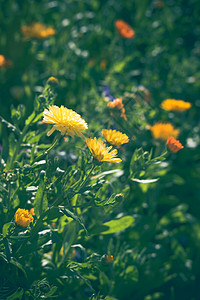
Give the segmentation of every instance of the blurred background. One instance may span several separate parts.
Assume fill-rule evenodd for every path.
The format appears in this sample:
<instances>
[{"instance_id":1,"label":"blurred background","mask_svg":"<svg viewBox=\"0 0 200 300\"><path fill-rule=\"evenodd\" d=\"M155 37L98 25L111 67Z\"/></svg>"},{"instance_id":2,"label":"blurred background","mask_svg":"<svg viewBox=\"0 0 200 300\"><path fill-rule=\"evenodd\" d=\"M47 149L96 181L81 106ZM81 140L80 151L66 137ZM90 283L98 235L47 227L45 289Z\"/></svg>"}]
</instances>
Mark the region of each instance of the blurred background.
<instances>
[{"instance_id":1,"label":"blurred background","mask_svg":"<svg viewBox=\"0 0 200 300\"><path fill-rule=\"evenodd\" d=\"M133 99L126 107L129 130L136 137L135 142L126 148L127 160L124 165L124 175L120 178L119 193L121 188L125 190L126 176L133 151L139 146L149 150L153 147L160 147L146 128L146 123L152 124L159 121L171 122L180 129L180 140L184 147L178 155L171 155L161 169L150 169L146 173L161 176L160 183L144 188L139 184L132 185L123 204L122 210L129 214L137 214L137 226L110 240L107 236L100 239L96 238L87 245L98 252L112 243L116 258L122 257L124 262L117 260L115 267L115 274L112 297L104 299L145 299L196 300L200 299L199 285L200 275L199 265L200 261L200 154L199 150L200 114L200 2L196 0L168 0L164 1L138 0L131 1L125 0L87 0L83 1L73 0L48 0L34 1L8 0L0 2L0 102L1 106L0 115L11 122L11 108L23 104L26 109L24 121L32 111L35 97L40 94L49 77L54 76L59 82L56 88L56 105L64 105L80 113L90 125L90 131L96 132L106 124L110 124L108 119L103 120L106 104L104 97L105 86L109 88L109 93L115 98L130 95L139 91L145 92L146 100L138 104ZM166 98L181 99L192 103L192 107L189 111L179 114L162 110L159 105ZM54 34L44 38L24 35L22 27L39 23L55 30ZM124 20L135 32L134 38L127 39L120 36L115 26L115 20ZM1 140L6 133L0 125ZM102 285L100 289L106 294L106 288ZM132 260L137 269L127 267L133 265ZM140 118L143 113L147 121Z\"/></svg>"}]
</instances>

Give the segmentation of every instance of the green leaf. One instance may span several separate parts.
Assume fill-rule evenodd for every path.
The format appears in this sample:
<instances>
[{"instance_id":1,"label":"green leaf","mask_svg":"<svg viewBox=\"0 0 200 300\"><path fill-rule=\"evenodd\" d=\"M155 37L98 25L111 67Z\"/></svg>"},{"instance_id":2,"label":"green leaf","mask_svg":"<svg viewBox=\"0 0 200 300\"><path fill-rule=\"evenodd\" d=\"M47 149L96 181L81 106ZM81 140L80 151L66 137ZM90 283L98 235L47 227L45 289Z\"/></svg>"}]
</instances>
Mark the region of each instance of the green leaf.
<instances>
[{"instance_id":1,"label":"green leaf","mask_svg":"<svg viewBox=\"0 0 200 300\"><path fill-rule=\"evenodd\" d=\"M2 232L3 233L3 237L7 237L6 236L8 232L11 227L14 227L14 223L10 222L5 224L4 224Z\"/></svg>"},{"instance_id":2,"label":"green leaf","mask_svg":"<svg viewBox=\"0 0 200 300\"><path fill-rule=\"evenodd\" d=\"M44 180L42 180L39 185L34 202L34 211L37 218L39 218L42 213L48 208L48 201L47 196L45 192L45 185Z\"/></svg>"},{"instance_id":3,"label":"green leaf","mask_svg":"<svg viewBox=\"0 0 200 300\"><path fill-rule=\"evenodd\" d=\"M13 133L12 132L9 136L9 156L12 157L14 153L16 145L16 142L15 137Z\"/></svg>"},{"instance_id":4,"label":"green leaf","mask_svg":"<svg viewBox=\"0 0 200 300\"><path fill-rule=\"evenodd\" d=\"M48 209L48 211L46 211L45 216L46 214L45 220L46 220L50 221L60 217L63 216L64 213L63 212L60 208L56 207L51 207L53 208Z\"/></svg>"},{"instance_id":5,"label":"green leaf","mask_svg":"<svg viewBox=\"0 0 200 300\"><path fill-rule=\"evenodd\" d=\"M11 109L11 117L13 121L15 124L19 123L19 120L24 116L25 112L25 106L22 104L18 105L17 109L16 110L12 104Z\"/></svg>"},{"instance_id":6,"label":"green leaf","mask_svg":"<svg viewBox=\"0 0 200 300\"><path fill-rule=\"evenodd\" d=\"M125 280L130 279L133 281L136 281L137 283L138 279L138 271L136 267L132 265L130 265L130 267L129 265L123 273L123 277Z\"/></svg>"},{"instance_id":7,"label":"green leaf","mask_svg":"<svg viewBox=\"0 0 200 300\"><path fill-rule=\"evenodd\" d=\"M26 272L21 264L17 261L12 259L10 262L10 263L22 271L26 278L27 278L27 276Z\"/></svg>"},{"instance_id":8,"label":"green leaf","mask_svg":"<svg viewBox=\"0 0 200 300\"><path fill-rule=\"evenodd\" d=\"M12 256L12 251L11 244L8 240L7 238L3 238L3 242L5 247L6 256L8 261L10 261Z\"/></svg>"},{"instance_id":9,"label":"green leaf","mask_svg":"<svg viewBox=\"0 0 200 300\"><path fill-rule=\"evenodd\" d=\"M49 292L45 294L45 297L47 297L51 296L56 292L57 288L58 287L55 286L51 287L51 288Z\"/></svg>"},{"instance_id":10,"label":"green leaf","mask_svg":"<svg viewBox=\"0 0 200 300\"><path fill-rule=\"evenodd\" d=\"M109 234L119 232L129 227L134 223L135 219L131 216L125 216L119 219L113 220L102 224L98 224L93 227L90 232L90 234L94 235L99 234Z\"/></svg>"},{"instance_id":11,"label":"green leaf","mask_svg":"<svg viewBox=\"0 0 200 300\"><path fill-rule=\"evenodd\" d=\"M69 216L81 225L84 229L87 235L88 235L88 232L84 224L78 216L77 216L72 212L67 209L64 209L63 211L66 216Z\"/></svg>"},{"instance_id":12,"label":"green leaf","mask_svg":"<svg viewBox=\"0 0 200 300\"><path fill-rule=\"evenodd\" d=\"M113 220L112 220L103 224L104 226L108 226L109 228L109 229L101 233L104 234L109 234L118 232L123 230L131 226L134 222L134 218L131 216L125 216L119 219Z\"/></svg>"},{"instance_id":13,"label":"green leaf","mask_svg":"<svg viewBox=\"0 0 200 300\"><path fill-rule=\"evenodd\" d=\"M20 132L14 125L10 123L0 116L0 118L1 122L7 125L7 128L11 129L12 131L17 133L20 134Z\"/></svg>"},{"instance_id":14,"label":"green leaf","mask_svg":"<svg viewBox=\"0 0 200 300\"><path fill-rule=\"evenodd\" d=\"M18 300L22 299L22 297L24 293L23 289L22 288L18 288L17 291L10 296L5 299L8 300L13 300L17 299Z\"/></svg>"}]
</instances>

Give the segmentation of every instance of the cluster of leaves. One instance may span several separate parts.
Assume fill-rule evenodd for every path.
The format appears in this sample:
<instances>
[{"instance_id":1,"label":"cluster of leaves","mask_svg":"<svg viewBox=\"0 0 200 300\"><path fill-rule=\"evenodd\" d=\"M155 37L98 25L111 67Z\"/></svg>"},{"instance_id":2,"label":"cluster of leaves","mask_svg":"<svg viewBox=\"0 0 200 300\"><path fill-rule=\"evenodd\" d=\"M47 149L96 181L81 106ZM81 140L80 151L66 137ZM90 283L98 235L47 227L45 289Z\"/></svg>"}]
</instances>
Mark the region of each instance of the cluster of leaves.
<instances>
[{"instance_id":1,"label":"cluster of leaves","mask_svg":"<svg viewBox=\"0 0 200 300\"><path fill-rule=\"evenodd\" d=\"M9 0L1 4L0 16L3 21L0 38L3 54L14 62L12 67L0 69L1 105L0 144L1 148L0 167L0 299L89 299L93 300L158 299L198 299L200 222L199 195L199 137L198 117L199 61L198 22L200 5L197 0L183 1L102 1L98 0L76 1L31 1ZM76 137L65 141L60 138L58 145L55 138L46 136L46 126L40 122L44 108L53 103L66 105L82 115L89 125L88 136L99 135L103 128L120 130L129 136L130 142L119 149L119 155L123 161L117 167L106 164L94 167L93 161L84 141ZM164 142L153 140L146 125L160 120L173 122L180 130L180 139L185 148L180 153L167 155ZM57 34L48 39L24 41L20 30L21 25L27 24L36 21L55 27ZM103 85L108 85L113 96L122 97L128 121L124 120L116 111L112 116L101 94ZM178 98L188 100L193 103L192 109L182 115L161 110L158 106L164 98ZM17 208L34 209L34 222L24 229L15 224L14 216ZM134 28L136 35L133 40L123 40L114 28L115 19L124 19ZM45 81L52 75L59 79L59 84L56 88ZM140 83L150 89L152 96L149 103ZM108 255L113 255L113 262L109 261Z\"/></svg>"}]
</instances>

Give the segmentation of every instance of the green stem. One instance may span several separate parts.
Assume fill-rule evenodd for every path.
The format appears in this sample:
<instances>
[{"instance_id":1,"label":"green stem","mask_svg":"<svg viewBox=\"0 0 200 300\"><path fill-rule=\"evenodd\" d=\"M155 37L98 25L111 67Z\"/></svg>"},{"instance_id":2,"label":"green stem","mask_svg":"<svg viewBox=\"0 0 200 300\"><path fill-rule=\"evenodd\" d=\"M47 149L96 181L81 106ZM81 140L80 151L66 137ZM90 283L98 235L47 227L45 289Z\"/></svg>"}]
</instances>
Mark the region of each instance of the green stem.
<instances>
[{"instance_id":1,"label":"green stem","mask_svg":"<svg viewBox=\"0 0 200 300\"><path fill-rule=\"evenodd\" d=\"M13 165L15 161L17 156L20 149L21 144L26 133L28 129L28 125L26 125L21 133L18 141L14 151L13 156L12 156L9 164L7 165L6 170L11 170L13 167Z\"/></svg>"},{"instance_id":2,"label":"green stem","mask_svg":"<svg viewBox=\"0 0 200 300\"><path fill-rule=\"evenodd\" d=\"M25 126L23 129L23 130L20 134L20 136L15 148L13 155L11 158L10 163L7 164L6 169L7 170L11 170L13 167L13 165L15 161L17 156L20 149L21 144L23 140L23 139L27 132L30 124L34 121L35 117L36 117L34 113L33 116L33 117L31 121L26 125Z\"/></svg>"},{"instance_id":3,"label":"green stem","mask_svg":"<svg viewBox=\"0 0 200 300\"><path fill-rule=\"evenodd\" d=\"M84 180L80 185L80 186L77 191L75 191L69 196L72 198L79 193L80 189L83 188L83 187L86 183L89 177L95 168L96 166L94 163L93 165L89 172L86 176ZM66 198L60 197L50 206L56 206L60 205L63 201L67 199L67 196ZM72 203L75 205L76 205L76 203Z\"/></svg>"},{"instance_id":4,"label":"green stem","mask_svg":"<svg viewBox=\"0 0 200 300\"><path fill-rule=\"evenodd\" d=\"M47 155L50 151L51 150L56 146L60 139L60 134L57 134L51 146L40 155L36 158L34 162L40 160L43 156Z\"/></svg>"},{"instance_id":5,"label":"green stem","mask_svg":"<svg viewBox=\"0 0 200 300\"><path fill-rule=\"evenodd\" d=\"M86 176L86 177L82 183L81 184L79 189L78 190L78 191L84 186L88 179L91 174L95 168L97 166L94 164L93 163L92 167L89 172Z\"/></svg>"}]
</instances>

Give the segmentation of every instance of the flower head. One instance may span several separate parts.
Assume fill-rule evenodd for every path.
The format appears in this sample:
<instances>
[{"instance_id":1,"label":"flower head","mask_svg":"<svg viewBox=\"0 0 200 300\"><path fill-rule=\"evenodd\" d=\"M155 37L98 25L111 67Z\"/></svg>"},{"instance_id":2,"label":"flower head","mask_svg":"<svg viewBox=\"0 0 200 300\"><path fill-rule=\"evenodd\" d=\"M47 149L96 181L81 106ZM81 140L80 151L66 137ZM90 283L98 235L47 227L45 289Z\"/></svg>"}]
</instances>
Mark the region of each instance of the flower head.
<instances>
[{"instance_id":1,"label":"flower head","mask_svg":"<svg viewBox=\"0 0 200 300\"><path fill-rule=\"evenodd\" d=\"M15 214L15 223L19 226L23 227L27 227L34 219L31 214L28 210L18 208Z\"/></svg>"},{"instance_id":2,"label":"flower head","mask_svg":"<svg viewBox=\"0 0 200 300\"><path fill-rule=\"evenodd\" d=\"M115 26L119 34L123 37L129 39L133 38L135 34L134 30L125 22L122 20L116 20L115 22Z\"/></svg>"},{"instance_id":3,"label":"flower head","mask_svg":"<svg viewBox=\"0 0 200 300\"><path fill-rule=\"evenodd\" d=\"M171 136L177 137L179 133L179 130L175 129L171 123L157 123L152 126L149 126L149 130L150 129L152 134L155 139L158 139L167 140L168 137Z\"/></svg>"},{"instance_id":4,"label":"flower head","mask_svg":"<svg viewBox=\"0 0 200 300\"><path fill-rule=\"evenodd\" d=\"M113 262L113 255L111 255L107 254L106 257L106 263L108 263L108 264Z\"/></svg>"},{"instance_id":5,"label":"flower head","mask_svg":"<svg viewBox=\"0 0 200 300\"><path fill-rule=\"evenodd\" d=\"M35 22L31 24L26 26L25 25L21 27L22 34L23 34L25 39L33 38L40 39L44 39L49 37L50 36L55 35L56 32L54 28L50 27L47 27L46 25L39 23Z\"/></svg>"},{"instance_id":6,"label":"flower head","mask_svg":"<svg viewBox=\"0 0 200 300\"><path fill-rule=\"evenodd\" d=\"M125 143L128 143L129 141L129 139L127 135L120 132L121 131L112 130L108 130L104 129L103 128L102 133L107 142L115 146L119 146Z\"/></svg>"},{"instance_id":7,"label":"flower head","mask_svg":"<svg viewBox=\"0 0 200 300\"><path fill-rule=\"evenodd\" d=\"M108 102L107 106L111 108L116 108L120 110L121 110L122 113L121 116L122 117L126 120L127 120L126 113L125 115L125 110L124 106L122 102L122 97L118 98L117 98L112 101L113 102Z\"/></svg>"},{"instance_id":8,"label":"flower head","mask_svg":"<svg viewBox=\"0 0 200 300\"><path fill-rule=\"evenodd\" d=\"M11 67L12 65L12 61L8 59L5 58L3 54L2 56L0 53L0 67L4 68L7 67Z\"/></svg>"},{"instance_id":9,"label":"flower head","mask_svg":"<svg viewBox=\"0 0 200 300\"><path fill-rule=\"evenodd\" d=\"M57 78L52 76L48 78L47 83L50 84L57 85L59 82Z\"/></svg>"},{"instance_id":10,"label":"flower head","mask_svg":"<svg viewBox=\"0 0 200 300\"><path fill-rule=\"evenodd\" d=\"M43 113L43 118L42 122L45 123L50 124L54 124L53 128L46 134L49 136L56 130L60 131L62 135L69 135L73 137L75 135L82 137L82 131L86 130L88 127L87 123L81 118L81 116L71 109L69 109L63 106L59 107L55 105L49 105L48 109L45 109Z\"/></svg>"},{"instance_id":11,"label":"flower head","mask_svg":"<svg viewBox=\"0 0 200 300\"><path fill-rule=\"evenodd\" d=\"M4 56L2 55L0 55L0 67L1 67L5 66L6 62L6 60Z\"/></svg>"},{"instance_id":12,"label":"flower head","mask_svg":"<svg viewBox=\"0 0 200 300\"><path fill-rule=\"evenodd\" d=\"M163 110L171 111L182 112L191 108L191 104L190 102L186 102L182 100L171 99L168 99L164 100L161 104L161 108L165 109Z\"/></svg>"},{"instance_id":13,"label":"flower head","mask_svg":"<svg viewBox=\"0 0 200 300\"><path fill-rule=\"evenodd\" d=\"M108 147L99 139L97 141L96 137L93 139L90 138L86 140L87 145L91 152L94 158L99 162L105 162L118 163L122 161L120 158L116 158L115 156L116 156L118 151L115 149L111 151L110 151L112 148L112 146Z\"/></svg>"},{"instance_id":14,"label":"flower head","mask_svg":"<svg viewBox=\"0 0 200 300\"><path fill-rule=\"evenodd\" d=\"M180 150L183 148L184 148L181 143L172 136L168 137L166 144L169 150L173 152L174 153L178 152Z\"/></svg>"},{"instance_id":15,"label":"flower head","mask_svg":"<svg viewBox=\"0 0 200 300\"><path fill-rule=\"evenodd\" d=\"M29 211L31 214L32 215L34 216L35 215L34 210L34 208L31 208Z\"/></svg>"}]
</instances>

